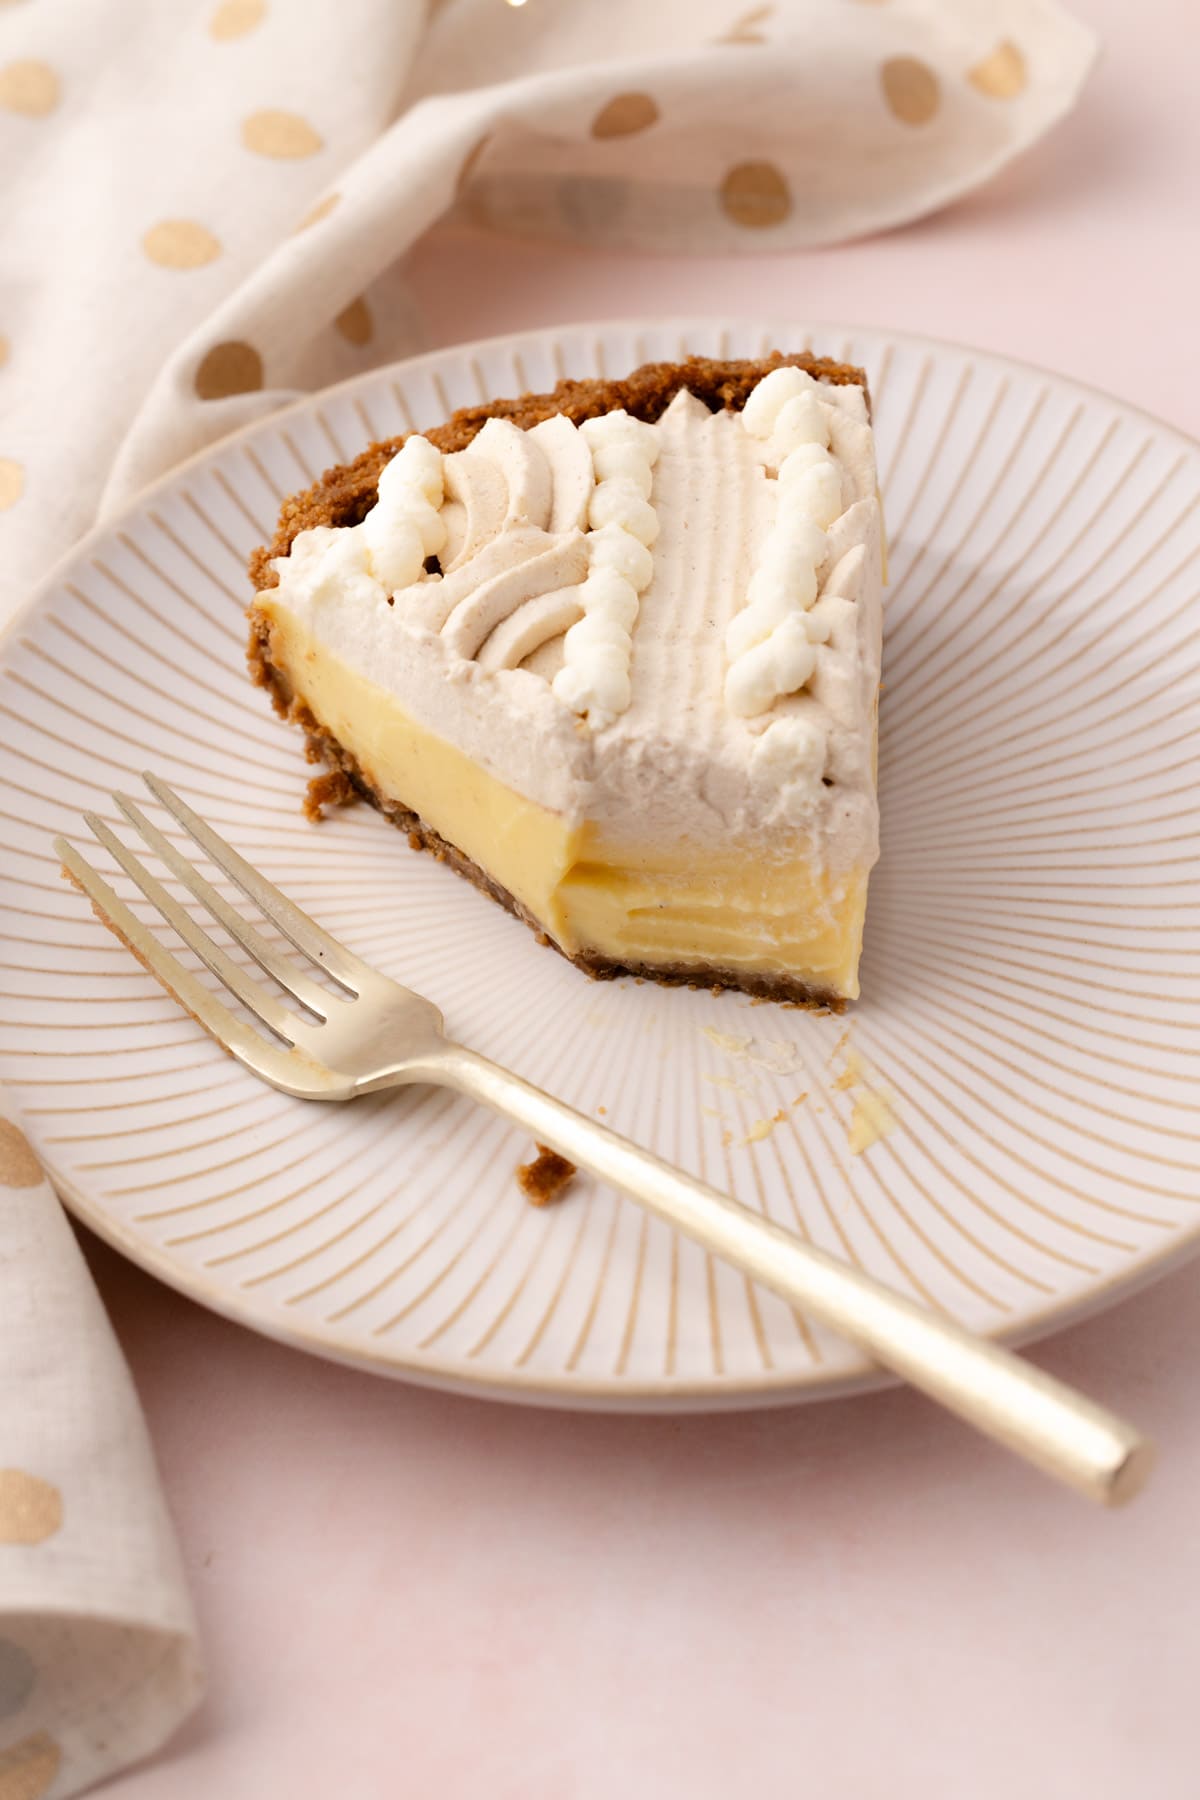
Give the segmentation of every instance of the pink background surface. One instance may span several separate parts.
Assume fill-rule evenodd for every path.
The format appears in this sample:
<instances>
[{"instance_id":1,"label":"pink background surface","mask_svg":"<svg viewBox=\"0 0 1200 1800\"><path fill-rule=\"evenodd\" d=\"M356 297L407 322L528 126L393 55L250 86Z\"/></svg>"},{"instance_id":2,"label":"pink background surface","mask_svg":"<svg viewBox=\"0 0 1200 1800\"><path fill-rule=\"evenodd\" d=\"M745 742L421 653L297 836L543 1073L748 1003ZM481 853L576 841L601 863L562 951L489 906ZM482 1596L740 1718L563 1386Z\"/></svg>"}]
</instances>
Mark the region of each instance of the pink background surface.
<instances>
[{"instance_id":1,"label":"pink background surface","mask_svg":"<svg viewBox=\"0 0 1200 1800\"><path fill-rule=\"evenodd\" d=\"M434 1796L439 1800L608 1800L608 1796L961 1796L1173 1800L1200 1792L1196 1676L1200 1653L1199 1266L1042 1346L1035 1359L1133 1416L1162 1443L1161 1470L1133 1511L1095 1514L904 1392L746 1417L639 1420L537 1413L417 1391L304 1359L213 1318L91 1244L88 1249L144 1398L195 1593L212 1677L208 1701L164 1757L108 1786L114 1800ZM416 250L412 273L432 344L571 319L744 310L923 331L1011 353L1116 392L1200 435L1196 334L1200 112L1193 83L1198 26L1186 0L1076 0L1108 48L1078 114L990 189L927 222L887 237L807 255L682 261L584 253L438 230Z\"/></svg>"}]
</instances>

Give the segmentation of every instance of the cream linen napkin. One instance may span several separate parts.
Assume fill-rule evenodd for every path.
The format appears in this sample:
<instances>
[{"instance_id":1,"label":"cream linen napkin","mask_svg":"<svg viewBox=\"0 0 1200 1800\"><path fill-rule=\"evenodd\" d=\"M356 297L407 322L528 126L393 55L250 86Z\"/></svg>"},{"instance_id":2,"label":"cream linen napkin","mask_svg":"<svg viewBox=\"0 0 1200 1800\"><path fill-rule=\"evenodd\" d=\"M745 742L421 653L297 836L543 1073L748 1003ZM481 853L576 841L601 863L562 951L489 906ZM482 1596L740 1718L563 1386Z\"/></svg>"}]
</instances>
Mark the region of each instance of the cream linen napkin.
<instances>
[{"instance_id":1,"label":"cream linen napkin","mask_svg":"<svg viewBox=\"0 0 1200 1800\"><path fill-rule=\"evenodd\" d=\"M408 245L446 211L491 227L589 242L711 252L811 245L899 224L966 192L1028 146L1074 103L1095 53L1091 35L1048 0L524 0L104 0L0 0L0 625L34 580L87 527L181 458L295 395L419 347L401 262ZM69 1794L159 1743L194 1701L199 1687L191 1618L135 1396L69 1231L14 1124L0 1121L0 1800Z\"/></svg>"},{"instance_id":2,"label":"cream linen napkin","mask_svg":"<svg viewBox=\"0 0 1200 1800\"><path fill-rule=\"evenodd\" d=\"M34 1800L45 1794L69 1794L156 1748L195 1703L202 1689L193 1619L138 1400L106 1316L64 1214L15 1121L0 1109L0 1800Z\"/></svg>"}]
</instances>

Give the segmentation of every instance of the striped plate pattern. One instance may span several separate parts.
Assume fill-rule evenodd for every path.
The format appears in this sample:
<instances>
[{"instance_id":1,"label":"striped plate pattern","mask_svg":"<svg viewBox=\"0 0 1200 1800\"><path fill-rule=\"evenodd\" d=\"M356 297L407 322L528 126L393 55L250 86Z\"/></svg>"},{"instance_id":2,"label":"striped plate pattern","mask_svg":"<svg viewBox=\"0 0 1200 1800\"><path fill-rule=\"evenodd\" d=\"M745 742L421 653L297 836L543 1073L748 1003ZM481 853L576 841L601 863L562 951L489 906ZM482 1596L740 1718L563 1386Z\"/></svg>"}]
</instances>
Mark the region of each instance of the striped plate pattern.
<instances>
[{"instance_id":1,"label":"striped plate pattern","mask_svg":"<svg viewBox=\"0 0 1200 1800\"><path fill-rule=\"evenodd\" d=\"M602 1187L582 1180L558 1209L531 1210L512 1178L529 1145L457 1097L417 1090L327 1109L272 1093L221 1053L102 929L59 876L49 839L90 806L117 823L108 793L152 766L354 950L438 1001L454 1034L840 1255L985 1332L1026 1336L1146 1278L1197 1243L1200 1055L1196 737L1199 703L1200 449L1133 408L1003 359L914 339L759 321L583 327L449 350L361 378L255 426L191 463L74 551L7 636L0 673L0 1068L64 1197L91 1226L178 1289L268 1334L381 1372L557 1404L669 1409L817 1395L871 1376L856 1353ZM873 884L861 1003L842 1019L634 983L592 984L363 807L310 827L297 810L306 771L296 736L273 717L243 671L244 558L269 532L281 497L376 436L435 422L458 404L691 351L723 355L806 343L869 368L892 549L881 751L885 852Z\"/></svg>"}]
</instances>

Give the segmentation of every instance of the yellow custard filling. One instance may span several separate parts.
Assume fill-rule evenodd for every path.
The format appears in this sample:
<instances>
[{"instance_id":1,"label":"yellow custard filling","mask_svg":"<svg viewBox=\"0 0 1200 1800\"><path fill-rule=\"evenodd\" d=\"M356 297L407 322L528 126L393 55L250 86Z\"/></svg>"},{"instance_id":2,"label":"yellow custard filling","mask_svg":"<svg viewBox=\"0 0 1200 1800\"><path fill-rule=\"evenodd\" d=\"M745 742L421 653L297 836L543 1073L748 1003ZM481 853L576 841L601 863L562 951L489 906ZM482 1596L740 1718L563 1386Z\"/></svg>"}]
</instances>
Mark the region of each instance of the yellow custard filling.
<instances>
[{"instance_id":1,"label":"yellow custard filling","mask_svg":"<svg viewBox=\"0 0 1200 1800\"><path fill-rule=\"evenodd\" d=\"M622 838L590 822L574 825L512 790L462 751L409 716L391 695L313 644L296 622L263 596L260 605L273 621L271 655L295 693L356 762L378 793L410 810L517 899L568 954L587 953L617 962L675 971L691 967L787 977L819 991L855 999L869 869L833 877L821 867L806 836L776 841L766 857L761 845L646 844Z\"/></svg>"}]
</instances>

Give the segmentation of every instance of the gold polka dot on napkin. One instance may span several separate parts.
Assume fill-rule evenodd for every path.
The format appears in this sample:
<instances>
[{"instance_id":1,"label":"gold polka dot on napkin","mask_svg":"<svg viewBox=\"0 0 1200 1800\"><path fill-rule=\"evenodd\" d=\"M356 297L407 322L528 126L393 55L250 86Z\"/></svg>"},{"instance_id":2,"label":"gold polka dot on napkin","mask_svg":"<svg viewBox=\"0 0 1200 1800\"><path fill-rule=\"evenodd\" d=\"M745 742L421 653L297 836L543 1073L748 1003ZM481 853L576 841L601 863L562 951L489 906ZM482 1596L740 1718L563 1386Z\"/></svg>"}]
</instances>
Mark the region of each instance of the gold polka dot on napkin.
<instances>
[{"instance_id":1,"label":"gold polka dot on napkin","mask_svg":"<svg viewBox=\"0 0 1200 1800\"><path fill-rule=\"evenodd\" d=\"M775 11L775 6L767 4L757 6L739 16L728 30L715 41L722 44L761 44L767 41L761 29Z\"/></svg>"},{"instance_id":2,"label":"gold polka dot on napkin","mask_svg":"<svg viewBox=\"0 0 1200 1800\"><path fill-rule=\"evenodd\" d=\"M194 381L195 392L202 400L212 400L261 389L264 376L262 360L258 351L244 341L232 340L219 343L207 352L197 369Z\"/></svg>"},{"instance_id":3,"label":"gold polka dot on napkin","mask_svg":"<svg viewBox=\"0 0 1200 1800\"><path fill-rule=\"evenodd\" d=\"M16 504L24 490L24 470L20 463L10 458L0 457L0 512L7 510Z\"/></svg>"},{"instance_id":4,"label":"gold polka dot on napkin","mask_svg":"<svg viewBox=\"0 0 1200 1800\"><path fill-rule=\"evenodd\" d=\"M993 98L1011 99L1023 90L1027 81L1027 69L1025 59L1019 47L1010 41L1005 41L968 71L968 80L979 92Z\"/></svg>"},{"instance_id":5,"label":"gold polka dot on napkin","mask_svg":"<svg viewBox=\"0 0 1200 1800\"><path fill-rule=\"evenodd\" d=\"M43 1173L38 1159L22 1132L8 1120L0 1116L0 1187L19 1188L37 1186L43 1179Z\"/></svg>"},{"instance_id":6,"label":"gold polka dot on napkin","mask_svg":"<svg viewBox=\"0 0 1200 1800\"><path fill-rule=\"evenodd\" d=\"M0 107L28 117L42 117L53 111L60 97L59 80L53 69L45 62L34 60L20 60L0 68Z\"/></svg>"},{"instance_id":7,"label":"gold polka dot on napkin","mask_svg":"<svg viewBox=\"0 0 1200 1800\"><path fill-rule=\"evenodd\" d=\"M4 1751L0 1751L0 1800L40 1800L48 1791L58 1773L61 1762L61 1753L58 1746L46 1732L37 1732Z\"/></svg>"},{"instance_id":8,"label":"gold polka dot on napkin","mask_svg":"<svg viewBox=\"0 0 1200 1800\"><path fill-rule=\"evenodd\" d=\"M298 233L328 217L338 205L341 197L339 193L334 192L325 196L312 207L300 220L295 229Z\"/></svg>"},{"instance_id":9,"label":"gold polka dot on napkin","mask_svg":"<svg viewBox=\"0 0 1200 1800\"><path fill-rule=\"evenodd\" d=\"M161 267L180 270L197 268L214 260L221 254L221 246L217 238L204 226L195 220L183 219L166 219L152 226L142 237L142 248L149 259Z\"/></svg>"},{"instance_id":10,"label":"gold polka dot on napkin","mask_svg":"<svg viewBox=\"0 0 1200 1800\"><path fill-rule=\"evenodd\" d=\"M323 148L323 139L311 124L298 114L277 109L265 109L252 114L244 120L241 129L242 141L246 148L259 155L282 159L302 158L314 154Z\"/></svg>"},{"instance_id":11,"label":"gold polka dot on napkin","mask_svg":"<svg viewBox=\"0 0 1200 1800\"><path fill-rule=\"evenodd\" d=\"M598 138L625 136L645 130L657 122L660 116L657 104L649 94L638 92L618 94L598 112L592 122L591 133Z\"/></svg>"},{"instance_id":12,"label":"gold polka dot on napkin","mask_svg":"<svg viewBox=\"0 0 1200 1800\"><path fill-rule=\"evenodd\" d=\"M266 15L266 0L223 0L210 19L209 30L212 37L218 41L226 41L241 37L253 30L261 23Z\"/></svg>"},{"instance_id":13,"label":"gold polka dot on napkin","mask_svg":"<svg viewBox=\"0 0 1200 1800\"><path fill-rule=\"evenodd\" d=\"M56 1534L62 1525L63 1515L62 1497L58 1489L48 1481L20 1469L0 1469L0 1545L37 1545Z\"/></svg>"},{"instance_id":14,"label":"gold polka dot on napkin","mask_svg":"<svg viewBox=\"0 0 1200 1800\"><path fill-rule=\"evenodd\" d=\"M937 76L928 65L914 57L901 56L889 59L882 65L881 78L885 101L896 118L907 125L918 126L925 124L936 114L941 99Z\"/></svg>"},{"instance_id":15,"label":"gold polka dot on napkin","mask_svg":"<svg viewBox=\"0 0 1200 1800\"><path fill-rule=\"evenodd\" d=\"M720 189L720 202L727 216L737 224L754 229L777 226L787 219L792 209L791 193L785 177L776 164L765 162L746 162L731 168L725 176Z\"/></svg>"},{"instance_id":16,"label":"gold polka dot on napkin","mask_svg":"<svg viewBox=\"0 0 1200 1800\"><path fill-rule=\"evenodd\" d=\"M357 347L366 346L373 334L373 322L371 313L365 298L358 296L336 318L334 322L337 330L346 341Z\"/></svg>"}]
</instances>

